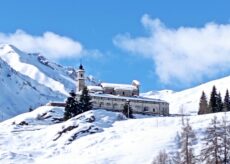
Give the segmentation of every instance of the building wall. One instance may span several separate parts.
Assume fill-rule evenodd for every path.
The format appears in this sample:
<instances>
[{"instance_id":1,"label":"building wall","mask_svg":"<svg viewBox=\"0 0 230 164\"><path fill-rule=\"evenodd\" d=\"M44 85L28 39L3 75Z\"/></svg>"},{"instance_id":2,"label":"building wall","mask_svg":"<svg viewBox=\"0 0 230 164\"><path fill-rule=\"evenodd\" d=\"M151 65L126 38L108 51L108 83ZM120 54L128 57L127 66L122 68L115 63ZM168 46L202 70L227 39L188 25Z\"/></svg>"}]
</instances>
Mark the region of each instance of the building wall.
<instances>
[{"instance_id":1,"label":"building wall","mask_svg":"<svg viewBox=\"0 0 230 164\"><path fill-rule=\"evenodd\" d=\"M78 89L76 91L78 92L82 90L83 90L84 86L85 88L85 83L84 70L79 69L78 71L77 69L77 85L76 89Z\"/></svg>"},{"instance_id":2,"label":"building wall","mask_svg":"<svg viewBox=\"0 0 230 164\"><path fill-rule=\"evenodd\" d=\"M130 100L130 104L134 112L138 113L155 114L165 115L169 115L169 104L165 102L143 101L145 100L135 100L132 99ZM124 106L127 101L126 99L105 97L93 96L92 95L93 108L99 108L118 111L122 111Z\"/></svg>"},{"instance_id":3,"label":"building wall","mask_svg":"<svg viewBox=\"0 0 230 164\"><path fill-rule=\"evenodd\" d=\"M114 88L104 87L103 90L105 94L119 95L122 96L131 97L135 95L137 95L138 97L139 93L138 90L126 90L118 89L114 90Z\"/></svg>"}]
</instances>

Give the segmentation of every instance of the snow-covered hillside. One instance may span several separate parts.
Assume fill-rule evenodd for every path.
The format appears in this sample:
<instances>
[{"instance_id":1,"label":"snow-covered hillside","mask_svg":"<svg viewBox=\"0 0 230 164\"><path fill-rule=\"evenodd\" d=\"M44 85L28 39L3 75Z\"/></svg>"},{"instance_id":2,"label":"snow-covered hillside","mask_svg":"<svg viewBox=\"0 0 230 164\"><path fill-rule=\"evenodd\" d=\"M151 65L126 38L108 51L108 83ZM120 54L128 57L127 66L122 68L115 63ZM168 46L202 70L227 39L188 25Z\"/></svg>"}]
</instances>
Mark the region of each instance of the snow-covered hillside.
<instances>
[{"instance_id":1,"label":"snow-covered hillside","mask_svg":"<svg viewBox=\"0 0 230 164\"><path fill-rule=\"evenodd\" d=\"M50 101L55 100L63 101L67 94L70 90L75 88L74 78L76 78L76 71L72 68L65 68L59 65L50 62L44 57L39 54L26 53L19 50L12 45L2 44L0 47L0 98L0 122L2 119L6 119L29 110L29 108L34 108Z\"/></svg>"},{"instance_id":2,"label":"snow-covered hillside","mask_svg":"<svg viewBox=\"0 0 230 164\"><path fill-rule=\"evenodd\" d=\"M192 114L197 114L199 106L199 103L202 91L206 92L205 93L209 101L209 97L213 86L215 85L218 91L220 91L222 98L224 97L226 90L226 89L230 89L230 76L219 79L211 81L195 87L178 92L174 92L170 90L165 90L153 92L153 91L141 94L144 96L152 98L157 98L168 101L170 104L170 113L173 114L177 114L183 112L183 113Z\"/></svg>"},{"instance_id":3,"label":"snow-covered hillside","mask_svg":"<svg viewBox=\"0 0 230 164\"><path fill-rule=\"evenodd\" d=\"M0 99L0 121L6 119L34 108L49 101L63 101L68 94L69 91L75 88L76 71L72 67L67 68L48 61L45 57L37 53L26 53L21 51L12 45L2 44L0 47L0 92L1 90ZM143 93L142 96L166 100L170 103L170 113L173 114L181 113L196 114L198 110L199 101L202 91L204 91L208 97L214 84L219 91L220 91L223 97L227 88L230 88L230 76L224 78L212 81L193 88L178 92L174 92L170 90L166 90L153 92ZM95 79L91 76L87 77L88 83L97 83Z\"/></svg>"},{"instance_id":4,"label":"snow-covered hillside","mask_svg":"<svg viewBox=\"0 0 230 164\"><path fill-rule=\"evenodd\" d=\"M102 110L95 110L84 113L64 122L58 123L63 116L63 108L60 108L44 106L39 108L32 112L22 114L16 117L0 123L0 159L1 163L36 163L40 164L47 163L90 164L95 163L106 164L110 163L129 164L135 163L148 164L152 162L153 158L157 155L159 151L164 149L170 152L175 148L175 137L181 129L181 117L155 117L136 115L136 119L122 120L119 113ZM197 135L198 140L202 138L203 132L214 116L213 114L198 116L189 116L190 123ZM197 153L202 145L195 145ZM218 118L222 117L224 113L217 113ZM226 115L230 118L230 112Z\"/></svg>"}]
</instances>

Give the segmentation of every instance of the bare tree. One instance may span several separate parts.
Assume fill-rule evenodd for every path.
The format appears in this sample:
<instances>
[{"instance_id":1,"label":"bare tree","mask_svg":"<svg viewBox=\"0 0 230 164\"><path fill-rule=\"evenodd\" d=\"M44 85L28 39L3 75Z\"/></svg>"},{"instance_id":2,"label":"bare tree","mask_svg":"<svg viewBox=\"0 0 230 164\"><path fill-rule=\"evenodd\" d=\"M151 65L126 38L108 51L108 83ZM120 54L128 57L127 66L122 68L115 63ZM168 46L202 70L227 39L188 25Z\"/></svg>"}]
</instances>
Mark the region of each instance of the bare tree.
<instances>
[{"instance_id":1,"label":"bare tree","mask_svg":"<svg viewBox=\"0 0 230 164\"><path fill-rule=\"evenodd\" d=\"M221 135L220 135L222 139L221 146L222 162L222 163L226 164L230 163L230 126L227 121L227 117L225 112L225 116L222 119L221 127L222 131L221 130Z\"/></svg>"},{"instance_id":2,"label":"bare tree","mask_svg":"<svg viewBox=\"0 0 230 164\"><path fill-rule=\"evenodd\" d=\"M194 132L192 128L189 123L189 121L187 118L186 123L182 128L181 139L181 149L180 153L181 159L181 163L186 164L195 164L196 160L193 150L193 145L196 144L197 140Z\"/></svg>"},{"instance_id":3,"label":"bare tree","mask_svg":"<svg viewBox=\"0 0 230 164\"><path fill-rule=\"evenodd\" d=\"M204 142L205 140L205 144L204 147L201 151L201 160L203 160L207 162L207 163L214 164L220 164L221 162L221 129L219 125L219 123L216 116L215 115L211 122L209 126L206 130L206 135L203 139Z\"/></svg>"},{"instance_id":4,"label":"bare tree","mask_svg":"<svg viewBox=\"0 0 230 164\"><path fill-rule=\"evenodd\" d=\"M152 163L153 164L172 164L172 162L169 155L167 154L165 150L161 151L160 151L158 155L156 157Z\"/></svg>"}]
</instances>

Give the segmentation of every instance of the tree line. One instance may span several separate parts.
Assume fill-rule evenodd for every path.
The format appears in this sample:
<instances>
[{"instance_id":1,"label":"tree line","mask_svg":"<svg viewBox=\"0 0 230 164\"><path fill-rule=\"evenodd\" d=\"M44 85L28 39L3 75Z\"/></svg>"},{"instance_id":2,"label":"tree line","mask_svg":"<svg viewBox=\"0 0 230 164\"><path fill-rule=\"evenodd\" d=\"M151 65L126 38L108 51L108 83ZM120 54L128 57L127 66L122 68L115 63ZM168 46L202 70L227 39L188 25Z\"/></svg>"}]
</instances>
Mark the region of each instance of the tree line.
<instances>
[{"instance_id":1,"label":"tree line","mask_svg":"<svg viewBox=\"0 0 230 164\"><path fill-rule=\"evenodd\" d=\"M93 109L92 99L91 98L88 91L87 87L84 87L81 94L79 99L75 96L77 96L74 91L71 91L69 94L71 95L67 98L66 103L65 109L64 113L64 117L63 120L67 120L78 115L82 113ZM133 111L129 101L127 101L124 105L122 112L126 117L127 118L134 118L133 113Z\"/></svg>"},{"instance_id":2,"label":"tree line","mask_svg":"<svg viewBox=\"0 0 230 164\"><path fill-rule=\"evenodd\" d=\"M78 100L74 91L72 91L68 94L70 94L70 97L67 98L66 103L64 114L64 120L67 120L71 118L76 116L77 115L90 110L93 108L90 95L89 94L87 87L84 87L80 96L79 100Z\"/></svg>"},{"instance_id":3,"label":"tree line","mask_svg":"<svg viewBox=\"0 0 230 164\"><path fill-rule=\"evenodd\" d=\"M175 138L175 144L173 152L160 151L151 164L195 164L199 163L214 164L230 164L230 125L227 119L226 114L222 119L220 122L215 115L213 119L212 119L208 127L204 130L202 138L198 139L195 132L190 124L188 119L182 126L181 134L179 132ZM194 150L195 147L197 147L200 141L201 147L200 151Z\"/></svg>"},{"instance_id":4,"label":"tree line","mask_svg":"<svg viewBox=\"0 0 230 164\"><path fill-rule=\"evenodd\" d=\"M205 114L210 113L223 112L230 111L230 100L228 88L226 91L225 96L223 101L221 95L220 91L219 93L218 93L215 86L213 86L210 96L209 102L208 103L207 98L205 93L203 90L200 100L198 114Z\"/></svg>"}]
</instances>

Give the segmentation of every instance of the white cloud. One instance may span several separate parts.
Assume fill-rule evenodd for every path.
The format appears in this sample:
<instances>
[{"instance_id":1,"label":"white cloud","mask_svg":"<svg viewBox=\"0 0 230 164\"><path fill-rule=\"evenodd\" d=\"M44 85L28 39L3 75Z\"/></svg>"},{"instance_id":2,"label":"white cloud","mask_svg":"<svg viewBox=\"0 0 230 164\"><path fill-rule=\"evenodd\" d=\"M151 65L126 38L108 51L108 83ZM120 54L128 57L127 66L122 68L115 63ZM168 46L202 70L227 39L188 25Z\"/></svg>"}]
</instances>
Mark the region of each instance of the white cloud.
<instances>
[{"instance_id":1,"label":"white cloud","mask_svg":"<svg viewBox=\"0 0 230 164\"><path fill-rule=\"evenodd\" d=\"M74 40L70 38L65 36L61 36L52 32L46 32L41 36L37 36L31 35L22 30L18 30L14 33L9 34L1 33L0 34L0 43L6 43L11 44L24 51L29 52L39 52L51 59L55 59L56 60L64 58L73 58L71 57L77 58L85 54L86 50L83 49L83 47L80 42Z\"/></svg>"},{"instance_id":2,"label":"white cloud","mask_svg":"<svg viewBox=\"0 0 230 164\"><path fill-rule=\"evenodd\" d=\"M230 24L224 24L208 23L203 27L199 28L193 27L180 27L176 29L168 28L158 19L151 19L148 15L144 15L141 20L142 24L149 33L149 36L146 36L133 38L129 35L117 35L113 40L115 45L130 52L152 58L156 66L155 70L161 81L167 84L171 84L173 80L174 82L187 83L197 82L209 77L213 77L217 75L221 72L230 70Z\"/></svg>"}]
</instances>

